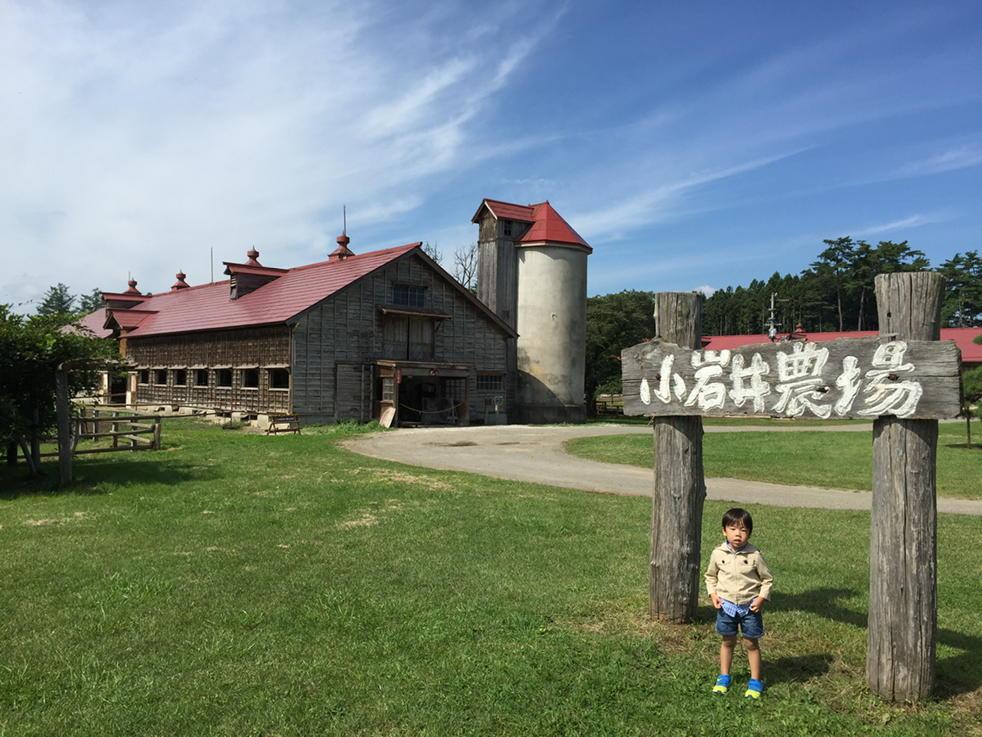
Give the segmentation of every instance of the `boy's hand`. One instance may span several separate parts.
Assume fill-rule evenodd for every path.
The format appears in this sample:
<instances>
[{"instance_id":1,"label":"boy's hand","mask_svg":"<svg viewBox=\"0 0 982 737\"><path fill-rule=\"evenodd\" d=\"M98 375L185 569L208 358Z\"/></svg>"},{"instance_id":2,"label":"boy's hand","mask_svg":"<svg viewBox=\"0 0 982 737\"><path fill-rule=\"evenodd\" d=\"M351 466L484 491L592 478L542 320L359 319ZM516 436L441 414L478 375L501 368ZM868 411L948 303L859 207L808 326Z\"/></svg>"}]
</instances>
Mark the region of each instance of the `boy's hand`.
<instances>
[{"instance_id":1,"label":"boy's hand","mask_svg":"<svg viewBox=\"0 0 982 737\"><path fill-rule=\"evenodd\" d=\"M761 611L764 606L766 599L760 597L756 597L753 601L750 606L750 610L753 612L757 612Z\"/></svg>"},{"instance_id":2,"label":"boy's hand","mask_svg":"<svg viewBox=\"0 0 982 737\"><path fill-rule=\"evenodd\" d=\"M716 593L710 594L713 605L715 609L720 609L722 605L721 600Z\"/></svg>"}]
</instances>

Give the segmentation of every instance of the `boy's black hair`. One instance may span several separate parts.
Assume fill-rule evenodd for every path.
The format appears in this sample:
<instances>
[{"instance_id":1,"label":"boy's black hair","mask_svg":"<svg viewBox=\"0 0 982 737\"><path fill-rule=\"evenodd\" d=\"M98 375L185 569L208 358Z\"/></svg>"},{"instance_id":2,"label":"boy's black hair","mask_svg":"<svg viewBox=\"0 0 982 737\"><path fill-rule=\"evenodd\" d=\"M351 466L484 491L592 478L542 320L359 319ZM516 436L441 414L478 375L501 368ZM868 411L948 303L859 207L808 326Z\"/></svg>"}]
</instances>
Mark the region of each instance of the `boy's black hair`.
<instances>
[{"instance_id":1,"label":"boy's black hair","mask_svg":"<svg viewBox=\"0 0 982 737\"><path fill-rule=\"evenodd\" d=\"M722 528L735 524L742 524L747 530L748 536L752 534L753 526L753 522L751 514L746 510L742 508L731 508L724 513L722 520Z\"/></svg>"}]
</instances>

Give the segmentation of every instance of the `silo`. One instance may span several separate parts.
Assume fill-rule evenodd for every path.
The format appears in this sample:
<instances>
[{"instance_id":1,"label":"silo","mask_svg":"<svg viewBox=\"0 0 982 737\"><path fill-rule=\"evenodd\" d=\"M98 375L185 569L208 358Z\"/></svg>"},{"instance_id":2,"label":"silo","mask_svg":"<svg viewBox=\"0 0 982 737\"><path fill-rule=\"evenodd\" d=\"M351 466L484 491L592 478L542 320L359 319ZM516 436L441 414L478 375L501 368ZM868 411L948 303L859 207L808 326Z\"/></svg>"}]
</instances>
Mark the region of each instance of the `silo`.
<instances>
[{"instance_id":1,"label":"silo","mask_svg":"<svg viewBox=\"0 0 982 737\"><path fill-rule=\"evenodd\" d=\"M492 309L515 326L518 335L515 358L514 400L510 417L517 422L579 422L585 419L585 361L587 257L593 251L548 202L524 206L486 199L473 220L483 224L481 244L483 285L479 278L478 295L492 304Z\"/></svg>"}]
</instances>

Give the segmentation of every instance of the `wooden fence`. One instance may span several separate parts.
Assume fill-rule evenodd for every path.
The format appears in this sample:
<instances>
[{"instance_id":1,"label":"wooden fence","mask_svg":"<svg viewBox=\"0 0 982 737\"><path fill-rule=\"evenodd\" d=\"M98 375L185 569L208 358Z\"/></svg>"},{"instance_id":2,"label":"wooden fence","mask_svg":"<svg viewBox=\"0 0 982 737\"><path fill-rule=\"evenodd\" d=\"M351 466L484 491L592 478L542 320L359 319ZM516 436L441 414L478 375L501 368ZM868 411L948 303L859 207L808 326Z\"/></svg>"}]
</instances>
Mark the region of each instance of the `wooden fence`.
<instances>
[{"instance_id":1,"label":"wooden fence","mask_svg":"<svg viewBox=\"0 0 982 737\"><path fill-rule=\"evenodd\" d=\"M72 455L144 450L159 450L161 441L161 417L157 415L142 415L122 410L112 410L87 407L82 407L80 413L71 418L71 451ZM103 445L99 447L79 447L79 441L96 440L111 439L111 445ZM41 457L55 457L59 455L58 450L41 454Z\"/></svg>"}]
</instances>

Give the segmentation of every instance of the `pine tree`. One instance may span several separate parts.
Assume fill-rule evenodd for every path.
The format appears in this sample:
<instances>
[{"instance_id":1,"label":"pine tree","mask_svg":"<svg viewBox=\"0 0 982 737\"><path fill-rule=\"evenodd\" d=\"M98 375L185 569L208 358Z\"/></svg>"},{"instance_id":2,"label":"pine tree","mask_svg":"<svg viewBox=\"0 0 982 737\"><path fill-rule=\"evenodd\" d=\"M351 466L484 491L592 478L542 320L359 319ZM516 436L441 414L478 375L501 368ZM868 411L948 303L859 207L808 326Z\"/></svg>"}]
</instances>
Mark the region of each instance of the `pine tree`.
<instances>
[{"instance_id":1,"label":"pine tree","mask_svg":"<svg viewBox=\"0 0 982 737\"><path fill-rule=\"evenodd\" d=\"M37 309L37 314L44 317L57 316L67 316L71 314L74 308L75 298L70 292L68 286L62 283L58 283L57 285L49 287Z\"/></svg>"}]
</instances>

